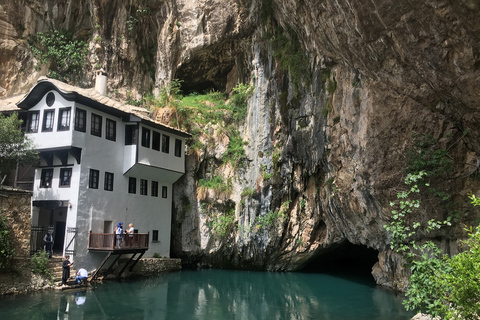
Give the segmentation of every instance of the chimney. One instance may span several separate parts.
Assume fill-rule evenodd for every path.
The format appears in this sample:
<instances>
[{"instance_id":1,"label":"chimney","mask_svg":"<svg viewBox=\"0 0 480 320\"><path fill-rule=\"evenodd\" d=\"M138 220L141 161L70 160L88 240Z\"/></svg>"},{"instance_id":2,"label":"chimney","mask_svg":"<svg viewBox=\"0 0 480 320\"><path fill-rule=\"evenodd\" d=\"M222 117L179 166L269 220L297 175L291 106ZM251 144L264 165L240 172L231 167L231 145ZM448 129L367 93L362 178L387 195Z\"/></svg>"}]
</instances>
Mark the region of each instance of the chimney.
<instances>
[{"instance_id":1,"label":"chimney","mask_svg":"<svg viewBox=\"0 0 480 320\"><path fill-rule=\"evenodd\" d=\"M102 69L96 71L95 90L99 93L104 96L106 96L107 86L107 76L106 72Z\"/></svg>"}]
</instances>

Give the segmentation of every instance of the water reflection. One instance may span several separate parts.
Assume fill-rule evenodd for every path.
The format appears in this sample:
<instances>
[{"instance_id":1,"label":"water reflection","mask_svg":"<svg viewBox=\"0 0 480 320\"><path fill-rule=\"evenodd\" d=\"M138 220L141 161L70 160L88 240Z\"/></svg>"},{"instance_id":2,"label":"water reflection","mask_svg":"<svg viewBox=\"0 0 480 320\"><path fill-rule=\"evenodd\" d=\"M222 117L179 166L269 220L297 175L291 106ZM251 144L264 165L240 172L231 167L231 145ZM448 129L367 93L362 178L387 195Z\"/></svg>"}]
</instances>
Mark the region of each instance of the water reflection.
<instances>
[{"instance_id":1,"label":"water reflection","mask_svg":"<svg viewBox=\"0 0 480 320\"><path fill-rule=\"evenodd\" d=\"M92 290L77 292L46 292L0 298L0 319L118 319L122 318L175 320L200 319L214 320L219 319L324 319L328 320L361 319L409 319L413 315L403 310L401 299L390 292L376 287L372 282L364 279L350 279L320 274L245 272L214 270L203 270L199 271L186 271L161 275L157 277L133 281L114 282L98 285Z\"/></svg>"}]
</instances>

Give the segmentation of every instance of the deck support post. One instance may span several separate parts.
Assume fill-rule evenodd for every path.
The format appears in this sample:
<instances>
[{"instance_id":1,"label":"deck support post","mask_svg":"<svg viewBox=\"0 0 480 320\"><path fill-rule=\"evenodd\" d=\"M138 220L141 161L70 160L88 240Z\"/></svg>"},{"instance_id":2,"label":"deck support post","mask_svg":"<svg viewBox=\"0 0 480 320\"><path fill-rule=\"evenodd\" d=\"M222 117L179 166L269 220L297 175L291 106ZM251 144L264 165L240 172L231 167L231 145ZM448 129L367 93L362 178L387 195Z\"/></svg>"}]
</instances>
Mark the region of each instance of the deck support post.
<instances>
[{"instance_id":1,"label":"deck support post","mask_svg":"<svg viewBox=\"0 0 480 320\"><path fill-rule=\"evenodd\" d=\"M112 254L112 252L111 251L101 263L99 266L91 276L90 281L94 280L97 276L97 275L100 270L110 257Z\"/></svg>"}]
</instances>

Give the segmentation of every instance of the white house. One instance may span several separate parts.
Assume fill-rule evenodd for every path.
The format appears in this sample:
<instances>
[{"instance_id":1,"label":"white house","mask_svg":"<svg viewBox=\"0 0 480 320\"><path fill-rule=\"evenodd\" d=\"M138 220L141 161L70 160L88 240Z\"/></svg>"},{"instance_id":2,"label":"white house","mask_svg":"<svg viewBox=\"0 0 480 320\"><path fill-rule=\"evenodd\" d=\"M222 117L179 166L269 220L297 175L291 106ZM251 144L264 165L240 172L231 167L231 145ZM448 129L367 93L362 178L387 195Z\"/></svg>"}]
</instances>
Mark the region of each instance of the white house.
<instances>
[{"instance_id":1,"label":"white house","mask_svg":"<svg viewBox=\"0 0 480 320\"><path fill-rule=\"evenodd\" d=\"M27 113L22 116L26 119L26 133L34 143L41 156L41 165L35 169L32 203L32 225L53 226L55 238L54 251L72 256L77 268L82 267L92 271L104 257L105 253L88 251L89 233L112 233L118 222L123 222L125 229L132 222L138 233L149 233L149 250L145 253L146 257L156 254L169 258L170 244L173 184L185 173L185 140L190 134L153 121L146 113L145 109L123 104L98 92L105 92L101 86L95 89L84 89L46 78L40 78L36 85L16 105ZM96 77L106 83L104 76L100 75Z\"/></svg>"}]
</instances>

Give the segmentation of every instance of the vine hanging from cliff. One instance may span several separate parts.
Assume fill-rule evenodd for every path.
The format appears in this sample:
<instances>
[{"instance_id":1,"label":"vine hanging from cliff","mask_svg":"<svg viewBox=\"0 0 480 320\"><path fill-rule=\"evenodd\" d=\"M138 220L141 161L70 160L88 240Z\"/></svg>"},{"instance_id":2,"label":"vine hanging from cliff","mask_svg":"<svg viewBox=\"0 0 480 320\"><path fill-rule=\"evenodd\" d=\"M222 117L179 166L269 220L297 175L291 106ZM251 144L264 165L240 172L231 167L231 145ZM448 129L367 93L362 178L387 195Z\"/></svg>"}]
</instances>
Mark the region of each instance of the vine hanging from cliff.
<instances>
[{"instance_id":1,"label":"vine hanging from cliff","mask_svg":"<svg viewBox=\"0 0 480 320\"><path fill-rule=\"evenodd\" d=\"M275 31L271 38L271 44L274 51L274 56L277 60L281 68L289 72L291 79L296 90L299 91L304 81L310 81L306 79L311 79L311 71L309 65L308 57L303 49L298 37L292 28L288 28L287 30L281 29Z\"/></svg>"}]
</instances>

